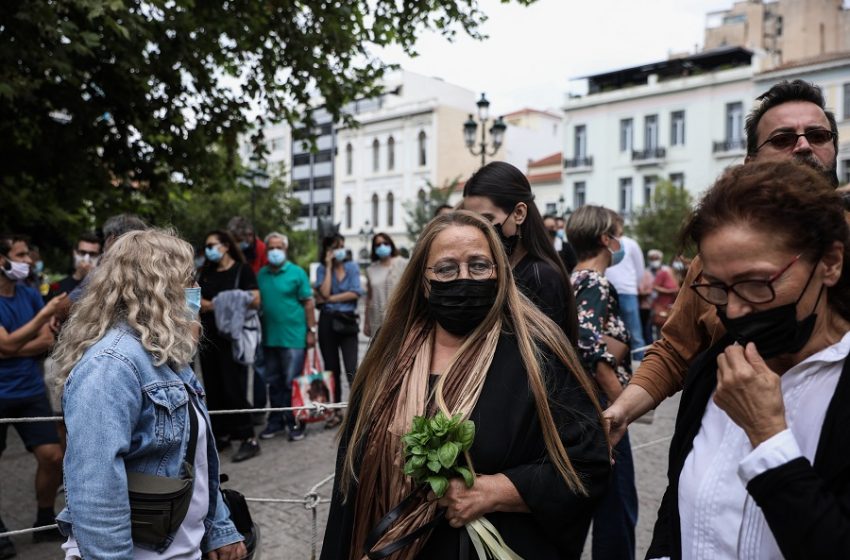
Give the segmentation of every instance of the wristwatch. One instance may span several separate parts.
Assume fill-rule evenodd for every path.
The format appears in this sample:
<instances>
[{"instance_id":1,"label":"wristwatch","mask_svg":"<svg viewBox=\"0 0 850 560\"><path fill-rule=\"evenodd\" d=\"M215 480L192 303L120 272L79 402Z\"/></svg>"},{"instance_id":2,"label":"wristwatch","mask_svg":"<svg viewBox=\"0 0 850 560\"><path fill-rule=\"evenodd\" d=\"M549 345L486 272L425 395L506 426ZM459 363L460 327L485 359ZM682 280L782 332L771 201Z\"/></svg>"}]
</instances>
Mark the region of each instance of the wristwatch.
<instances>
[{"instance_id":1,"label":"wristwatch","mask_svg":"<svg viewBox=\"0 0 850 560\"><path fill-rule=\"evenodd\" d=\"M308 331L311 333L316 334L317 332L317 327L315 326L311 327L308 327Z\"/></svg>"}]
</instances>

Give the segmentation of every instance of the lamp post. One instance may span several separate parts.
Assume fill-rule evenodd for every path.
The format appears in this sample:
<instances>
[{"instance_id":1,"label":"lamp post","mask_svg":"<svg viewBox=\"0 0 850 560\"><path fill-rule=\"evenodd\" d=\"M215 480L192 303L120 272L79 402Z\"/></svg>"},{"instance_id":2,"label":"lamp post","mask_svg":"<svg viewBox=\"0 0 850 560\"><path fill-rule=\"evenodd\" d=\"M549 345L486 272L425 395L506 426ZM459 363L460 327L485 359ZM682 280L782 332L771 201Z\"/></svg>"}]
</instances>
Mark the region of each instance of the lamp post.
<instances>
[{"instance_id":1,"label":"lamp post","mask_svg":"<svg viewBox=\"0 0 850 560\"><path fill-rule=\"evenodd\" d=\"M483 92L480 99L476 104L478 108L478 122L474 119L472 114L469 114L468 120L463 124L463 131L465 143L471 154L475 156L481 155L481 164L483 167L486 163L486 156L492 156L496 153L503 143L505 131L507 126L501 116L494 120L489 132L491 139L492 148L488 151L487 134L487 124L489 121L489 107L490 103ZM477 149L476 148L476 136L479 123L481 124L481 134Z\"/></svg>"},{"instance_id":2,"label":"lamp post","mask_svg":"<svg viewBox=\"0 0 850 560\"><path fill-rule=\"evenodd\" d=\"M374 234L374 229L370 226L370 222L366 220L363 227L360 227L359 234L362 238L362 246L359 252L359 258L361 262L365 262L369 260L369 253L368 245L371 238Z\"/></svg>"},{"instance_id":3,"label":"lamp post","mask_svg":"<svg viewBox=\"0 0 850 560\"><path fill-rule=\"evenodd\" d=\"M255 233L255 238L257 229L256 220L256 188L268 189L270 186L270 177L266 171L258 164L260 163L256 158L251 158L251 161L257 164L257 167L249 168L242 173L242 183L246 186L251 189L251 223Z\"/></svg>"}]
</instances>

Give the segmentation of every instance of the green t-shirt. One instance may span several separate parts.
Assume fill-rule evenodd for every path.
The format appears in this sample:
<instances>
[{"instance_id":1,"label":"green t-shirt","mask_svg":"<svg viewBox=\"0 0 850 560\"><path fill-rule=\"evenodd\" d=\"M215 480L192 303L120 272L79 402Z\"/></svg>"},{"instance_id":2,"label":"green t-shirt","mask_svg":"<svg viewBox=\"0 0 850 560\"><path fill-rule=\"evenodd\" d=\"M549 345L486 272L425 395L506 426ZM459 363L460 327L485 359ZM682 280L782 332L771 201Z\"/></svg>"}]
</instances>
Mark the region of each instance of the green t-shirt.
<instances>
[{"instance_id":1,"label":"green t-shirt","mask_svg":"<svg viewBox=\"0 0 850 560\"><path fill-rule=\"evenodd\" d=\"M257 277L262 303L263 346L302 349L306 347L307 327L303 305L304 301L313 298L312 291L307 274L301 267L287 261L279 270L274 271L271 266L266 266L261 269Z\"/></svg>"}]
</instances>

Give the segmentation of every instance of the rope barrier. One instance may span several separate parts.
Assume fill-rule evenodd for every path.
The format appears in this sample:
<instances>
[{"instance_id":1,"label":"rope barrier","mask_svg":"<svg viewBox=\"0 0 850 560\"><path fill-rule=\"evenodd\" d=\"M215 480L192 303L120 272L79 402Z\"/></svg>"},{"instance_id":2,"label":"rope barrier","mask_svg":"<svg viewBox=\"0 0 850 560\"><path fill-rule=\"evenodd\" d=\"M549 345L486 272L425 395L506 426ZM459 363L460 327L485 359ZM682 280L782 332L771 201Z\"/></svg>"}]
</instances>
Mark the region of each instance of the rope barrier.
<instances>
[{"instance_id":1,"label":"rope barrier","mask_svg":"<svg viewBox=\"0 0 850 560\"><path fill-rule=\"evenodd\" d=\"M670 435L647 442L638 445L632 446L632 452L636 451L653 446L657 444L666 442L671 440L673 436Z\"/></svg>"},{"instance_id":2,"label":"rope barrier","mask_svg":"<svg viewBox=\"0 0 850 560\"><path fill-rule=\"evenodd\" d=\"M348 408L347 401L340 403L314 403L310 406L288 407L237 409L219 410L209 411L209 415L250 413L265 412L281 412L312 411L322 413L331 410ZM0 424L27 423L55 421L63 421L63 416L47 416L45 417L0 418Z\"/></svg>"}]
</instances>

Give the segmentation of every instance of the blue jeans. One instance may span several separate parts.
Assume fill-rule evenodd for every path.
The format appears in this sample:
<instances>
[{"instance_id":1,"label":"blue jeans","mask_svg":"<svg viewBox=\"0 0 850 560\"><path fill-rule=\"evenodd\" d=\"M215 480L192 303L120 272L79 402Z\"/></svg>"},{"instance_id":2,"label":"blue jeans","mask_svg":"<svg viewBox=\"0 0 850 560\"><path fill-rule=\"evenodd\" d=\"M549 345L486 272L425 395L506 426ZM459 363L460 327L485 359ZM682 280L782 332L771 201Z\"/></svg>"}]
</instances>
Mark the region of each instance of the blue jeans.
<instances>
[{"instance_id":1,"label":"blue jeans","mask_svg":"<svg viewBox=\"0 0 850 560\"><path fill-rule=\"evenodd\" d=\"M635 530L638 512L638 502L635 485L634 468L628 432L614 448L615 463L607 492L594 512L592 532L592 560L635 560Z\"/></svg>"},{"instance_id":2,"label":"blue jeans","mask_svg":"<svg viewBox=\"0 0 850 560\"><path fill-rule=\"evenodd\" d=\"M265 376L269 386L269 398L272 408L285 407L290 407L292 399L292 380L301 373L304 363L305 349L298 349L278 347L264 347L265 367ZM290 428L294 428L296 424L293 412L271 412L268 419L268 425L274 428L283 428L284 424Z\"/></svg>"},{"instance_id":3,"label":"blue jeans","mask_svg":"<svg viewBox=\"0 0 850 560\"><path fill-rule=\"evenodd\" d=\"M623 294L619 294L619 302L621 315L630 334L631 338L631 346L632 350L645 346L643 334L643 326L641 322L640 315L639 304L637 295ZM632 354L631 358L635 360L641 360L643 356L643 352Z\"/></svg>"}]
</instances>

